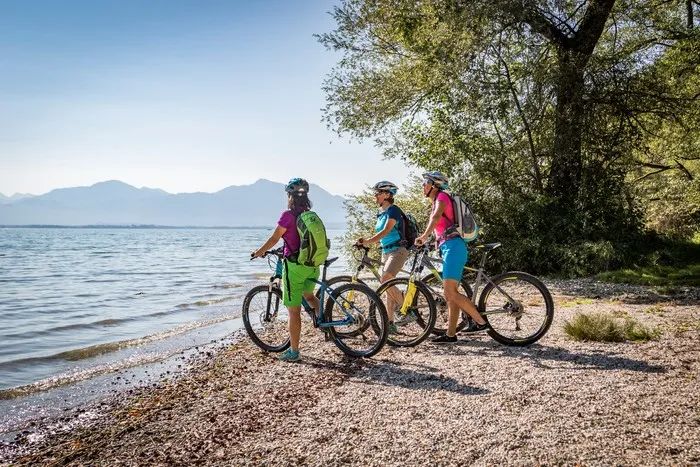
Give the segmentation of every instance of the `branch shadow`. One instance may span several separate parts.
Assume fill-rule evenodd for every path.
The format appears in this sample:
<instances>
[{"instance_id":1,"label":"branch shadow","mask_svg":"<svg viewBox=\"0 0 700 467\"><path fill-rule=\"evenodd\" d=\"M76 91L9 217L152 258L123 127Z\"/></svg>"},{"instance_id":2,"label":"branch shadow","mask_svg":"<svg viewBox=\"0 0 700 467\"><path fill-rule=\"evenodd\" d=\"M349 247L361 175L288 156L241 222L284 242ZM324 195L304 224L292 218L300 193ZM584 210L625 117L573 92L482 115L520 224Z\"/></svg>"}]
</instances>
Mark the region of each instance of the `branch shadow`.
<instances>
[{"instance_id":1,"label":"branch shadow","mask_svg":"<svg viewBox=\"0 0 700 467\"><path fill-rule=\"evenodd\" d=\"M466 349L476 349L479 354L487 354L493 357L509 357L528 360L536 367L546 369L566 369L559 366L554 366L546 362L558 362L578 365L575 369L626 370L657 374L665 373L667 369L663 366L647 363L649 362L613 355L605 351L574 352L563 347L557 347L535 344L528 347L511 347L502 345L494 341L485 341L473 339L465 339L457 342L453 347L435 347L436 352L460 354L464 355ZM496 352L499 354L494 356L492 352Z\"/></svg>"},{"instance_id":2,"label":"branch shadow","mask_svg":"<svg viewBox=\"0 0 700 467\"><path fill-rule=\"evenodd\" d=\"M692 305L700 302L700 288L688 286L676 286L665 288L650 286L611 283L586 279L566 280L558 281L551 286L558 292L569 296L593 299L614 299L626 304L644 304L672 302L681 305ZM667 289L671 293L663 293L659 291Z\"/></svg>"}]
</instances>

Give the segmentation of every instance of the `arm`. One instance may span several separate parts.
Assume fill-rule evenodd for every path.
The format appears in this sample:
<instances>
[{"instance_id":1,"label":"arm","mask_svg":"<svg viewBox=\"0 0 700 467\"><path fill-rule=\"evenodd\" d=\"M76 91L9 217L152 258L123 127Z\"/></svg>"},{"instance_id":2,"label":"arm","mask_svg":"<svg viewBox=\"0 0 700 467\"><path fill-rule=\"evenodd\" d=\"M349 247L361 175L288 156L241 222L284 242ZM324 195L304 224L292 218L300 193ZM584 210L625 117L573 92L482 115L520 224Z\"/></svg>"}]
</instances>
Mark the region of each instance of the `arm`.
<instances>
[{"instance_id":1,"label":"arm","mask_svg":"<svg viewBox=\"0 0 700 467\"><path fill-rule=\"evenodd\" d=\"M421 236L416 239L415 243L419 246L425 243L431 234L436 225L439 221L443 214L445 209L445 203L442 201L437 201L436 199L437 206L428 223L424 232Z\"/></svg>"},{"instance_id":2,"label":"arm","mask_svg":"<svg viewBox=\"0 0 700 467\"><path fill-rule=\"evenodd\" d=\"M373 236L367 239L359 238L358 243L364 246L368 246L379 241L380 240L390 233L390 232L396 224L396 220L390 217L387 221L383 229L379 232Z\"/></svg>"},{"instance_id":3,"label":"arm","mask_svg":"<svg viewBox=\"0 0 700 467\"><path fill-rule=\"evenodd\" d=\"M262 257L264 253L277 243L281 239L283 235L287 230L287 229L279 225L278 225L275 230L269 238L258 250L254 251L251 255L251 259L255 258Z\"/></svg>"}]
</instances>

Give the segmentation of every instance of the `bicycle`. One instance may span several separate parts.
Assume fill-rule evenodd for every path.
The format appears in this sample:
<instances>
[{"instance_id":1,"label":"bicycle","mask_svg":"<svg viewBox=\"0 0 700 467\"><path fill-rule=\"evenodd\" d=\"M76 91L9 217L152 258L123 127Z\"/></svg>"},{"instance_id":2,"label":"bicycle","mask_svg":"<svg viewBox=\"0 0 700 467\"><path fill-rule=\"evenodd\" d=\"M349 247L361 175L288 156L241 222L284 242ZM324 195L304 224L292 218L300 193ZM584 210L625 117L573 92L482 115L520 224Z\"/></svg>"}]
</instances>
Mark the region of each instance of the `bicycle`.
<instances>
[{"instance_id":1,"label":"bicycle","mask_svg":"<svg viewBox=\"0 0 700 467\"><path fill-rule=\"evenodd\" d=\"M545 335L552 323L554 314L554 304L550 293L544 284L536 277L524 272L516 271L507 272L491 277L484 272L488 253L500 247L501 243L478 244L473 248L483 252L479 268L475 268L465 265L460 283L463 292L475 306L492 328L487 333L497 342L511 346L527 346L539 340ZM447 303L438 287L442 286L442 276L435 266L436 259L424 254L421 259L423 266L431 271L419 281L431 291L436 309L436 323L433 327L432 333L439 334L445 333L448 314ZM471 319L463 310L457 326L458 331L465 330ZM474 287L470 285L470 278L474 278ZM483 284L482 294L478 293ZM497 302L503 302L496 307ZM523 330L524 325L528 330Z\"/></svg>"},{"instance_id":2,"label":"bicycle","mask_svg":"<svg viewBox=\"0 0 700 467\"><path fill-rule=\"evenodd\" d=\"M520 271L510 271L490 277L484 271L488 253L500 247L502 243L477 244L474 249L483 251L483 255L478 269L465 265L461 282L463 288L467 288L472 293L467 296L490 326L488 333L490 337L502 344L512 346L527 346L537 341L545 335L552 323L554 315L554 304L549 290L536 276ZM461 321L458 325L458 330L464 329L471 318L463 312ZM468 285L468 276L476 274L473 288ZM523 330L523 326L529 324L529 330ZM478 289L485 284L480 294ZM473 299L478 296L478 303Z\"/></svg>"},{"instance_id":3,"label":"bicycle","mask_svg":"<svg viewBox=\"0 0 700 467\"><path fill-rule=\"evenodd\" d=\"M321 309L314 311L304 299L301 304L312 320L314 327L322 329L341 351L352 357L371 357L381 350L387 339L388 329L388 319L385 307L375 292L366 285L355 283L343 284L333 289L326 281L327 269L338 257L325 260L322 270L322 279L313 281L320 286L318 293ZM256 286L248 292L243 302L242 315L245 328L252 341L263 350L270 352L281 352L287 349L290 344L287 328L288 312L282 301L282 290L280 284L282 276L283 255L281 249L266 251L263 257L268 257L269 264L276 260L274 272L267 285ZM359 349L352 347L360 343L366 343L367 347ZM323 300L328 293L325 305Z\"/></svg>"},{"instance_id":4,"label":"bicycle","mask_svg":"<svg viewBox=\"0 0 700 467\"><path fill-rule=\"evenodd\" d=\"M394 323L396 327L396 331L388 336L388 344L396 346L408 347L418 345L428 337L432 331L436 320L436 307L432 292L428 288L419 278L425 264L423 259L429 251L429 246L425 245L421 247L414 247L410 249L414 254L413 263L408 277L401 277L392 279L381 284L376 291L378 296L383 299L386 292L386 303L391 305L394 310Z\"/></svg>"},{"instance_id":5,"label":"bicycle","mask_svg":"<svg viewBox=\"0 0 700 467\"><path fill-rule=\"evenodd\" d=\"M441 291L436 288L442 286L442 276L436 265L442 262L425 254L421 258L422 268L431 271L420 280L431 292L436 305L436 320L431 332L438 335L446 333L448 316L447 303ZM340 283L360 283L368 285L365 279L359 277L363 270L367 269L381 286L381 276L379 272L382 262L369 256L370 248L359 244L353 247L362 252L362 257L358 259L358 264L353 274L336 276L328 280L328 285L334 285ZM463 294L472 297L472 289L465 274L460 284ZM466 313L462 312L463 318L458 324L458 330L463 330L469 323L470 319ZM400 272L411 274L410 270L401 269Z\"/></svg>"}]
</instances>

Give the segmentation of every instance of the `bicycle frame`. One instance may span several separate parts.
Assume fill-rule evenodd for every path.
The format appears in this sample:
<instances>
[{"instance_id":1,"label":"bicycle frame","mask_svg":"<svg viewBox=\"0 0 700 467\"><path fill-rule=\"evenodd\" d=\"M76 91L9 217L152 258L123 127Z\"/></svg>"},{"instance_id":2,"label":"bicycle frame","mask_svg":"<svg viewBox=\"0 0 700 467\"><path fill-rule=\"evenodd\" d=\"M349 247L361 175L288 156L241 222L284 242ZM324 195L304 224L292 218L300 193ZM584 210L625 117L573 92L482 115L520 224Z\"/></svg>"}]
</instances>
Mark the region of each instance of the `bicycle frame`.
<instances>
[{"instance_id":1,"label":"bicycle frame","mask_svg":"<svg viewBox=\"0 0 700 467\"><path fill-rule=\"evenodd\" d=\"M302 297L302 305L304 309L311 317L315 327L326 328L337 326L342 326L352 324L356 321L355 317L346 310L350 309L354 305L343 297L336 298L333 293L334 289L325 283L326 279L327 268L324 265L323 270L322 280L313 280L320 288L319 302L320 306L315 315L311 313L313 309L308 303L304 297ZM279 253L274 251L270 253L277 257L277 262L275 268L275 274L270 277L269 284L269 292L266 307L265 321L270 321L274 315L276 315L279 309L279 298L276 299L274 312L271 315L271 309L272 291L274 287L281 288L282 268L282 259ZM338 305L345 315L345 320L325 321L324 314L324 299L327 292L332 301Z\"/></svg>"},{"instance_id":2,"label":"bicycle frame","mask_svg":"<svg viewBox=\"0 0 700 467\"><path fill-rule=\"evenodd\" d=\"M465 263L464 270L465 271L476 273L476 277L472 289L472 297L468 297L476 307L477 302L478 304L477 298L481 287L490 284L497 290L505 296L511 305L516 306L517 302L504 291L501 287L494 283L488 275L484 272L488 251L485 251L482 257L479 268L468 267ZM434 276L442 282L441 274L434 265L435 258L431 258L425 255L423 259L429 269ZM502 313L506 313L509 311L493 311L481 310L480 312L485 315Z\"/></svg>"}]
</instances>

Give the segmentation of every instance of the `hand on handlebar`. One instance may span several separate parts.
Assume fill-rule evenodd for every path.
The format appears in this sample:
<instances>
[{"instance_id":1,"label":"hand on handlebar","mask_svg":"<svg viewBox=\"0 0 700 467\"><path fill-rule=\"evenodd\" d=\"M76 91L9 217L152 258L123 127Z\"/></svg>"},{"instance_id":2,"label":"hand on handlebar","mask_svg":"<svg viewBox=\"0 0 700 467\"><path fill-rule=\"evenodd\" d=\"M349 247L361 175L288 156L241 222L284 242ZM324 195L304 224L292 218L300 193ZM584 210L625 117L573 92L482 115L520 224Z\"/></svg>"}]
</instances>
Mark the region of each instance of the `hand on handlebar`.
<instances>
[{"instance_id":1,"label":"hand on handlebar","mask_svg":"<svg viewBox=\"0 0 700 467\"><path fill-rule=\"evenodd\" d=\"M252 260L258 258L263 257L265 256L265 252L261 252L258 250L254 250L256 251L251 252L250 257L251 262Z\"/></svg>"},{"instance_id":2,"label":"hand on handlebar","mask_svg":"<svg viewBox=\"0 0 700 467\"><path fill-rule=\"evenodd\" d=\"M367 241L363 238L359 238L355 243L353 246L358 249L363 249L367 251L369 250L369 247L364 244L365 241Z\"/></svg>"}]
</instances>

